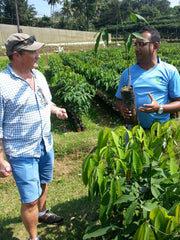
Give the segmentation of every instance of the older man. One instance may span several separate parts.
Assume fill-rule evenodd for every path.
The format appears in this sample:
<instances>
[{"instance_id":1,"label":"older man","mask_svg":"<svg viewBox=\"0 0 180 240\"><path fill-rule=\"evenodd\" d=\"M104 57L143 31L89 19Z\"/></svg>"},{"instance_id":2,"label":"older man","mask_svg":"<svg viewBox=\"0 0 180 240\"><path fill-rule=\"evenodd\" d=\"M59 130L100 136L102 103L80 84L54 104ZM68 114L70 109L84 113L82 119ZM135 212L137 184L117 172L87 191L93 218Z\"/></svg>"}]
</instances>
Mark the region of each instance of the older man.
<instances>
[{"instance_id":1,"label":"older man","mask_svg":"<svg viewBox=\"0 0 180 240\"><path fill-rule=\"evenodd\" d=\"M67 119L67 114L65 109L57 107L51 100L51 95L45 78L42 73L34 69L35 65L37 68L37 62L40 57L38 51L44 44L36 41L35 37L22 33L17 33L9 36L5 44L7 56L9 57L10 62L5 70L0 73L0 163L0 177L6 177L10 175L12 170L14 178L16 182L21 199L21 215L24 226L29 234L30 240L35 240L39 239L37 231L38 218L41 222L53 224L55 223L59 224L63 222L63 218L53 213L46 209L47 183L51 182L53 178L53 171L54 157L50 118L51 113L56 114L59 119ZM4 152L8 161L4 159L3 151Z\"/></svg>"}]
</instances>

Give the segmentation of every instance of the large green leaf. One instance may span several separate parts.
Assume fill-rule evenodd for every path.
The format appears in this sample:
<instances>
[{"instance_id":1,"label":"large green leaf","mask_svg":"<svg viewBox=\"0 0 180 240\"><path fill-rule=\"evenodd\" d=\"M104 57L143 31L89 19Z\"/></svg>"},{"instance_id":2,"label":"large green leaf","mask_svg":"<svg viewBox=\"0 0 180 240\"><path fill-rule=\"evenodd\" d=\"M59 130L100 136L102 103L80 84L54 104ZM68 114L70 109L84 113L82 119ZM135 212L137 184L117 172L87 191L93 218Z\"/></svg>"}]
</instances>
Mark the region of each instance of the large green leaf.
<instances>
[{"instance_id":1,"label":"large green leaf","mask_svg":"<svg viewBox=\"0 0 180 240\"><path fill-rule=\"evenodd\" d=\"M136 150L133 150L133 156L132 154L133 158L133 167L135 172L139 174L141 174L143 171L142 165L141 158L139 154Z\"/></svg>"},{"instance_id":2,"label":"large green leaf","mask_svg":"<svg viewBox=\"0 0 180 240\"><path fill-rule=\"evenodd\" d=\"M99 164L98 168L97 169L98 182L100 193L102 196L104 192L104 164L102 160Z\"/></svg>"},{"instance_id":3,"label":"large green leaf","mask_svg":"<svg viewBox=\"0 0 180 240\"><path fill-rule=\"evenodd\" d=\"M125 39L125 45L127 50L127 54L129 54L130 49L132 45L132 34L128 34L130 35Z\"/></svg>"},{"instance_id":4,"label":"large green leaf","mask_svg":"<svg viewBox=\"0 0 180 240\"><path fill-rule=\"evenodd\" d=\"M116 200L115 204L127 203L127 202L131 201L131 202L135 200L136 199L134 195L123 195L118 199Z\"/></svg>"},{"instance_id":5,"label":"large green leaf","mask_svg":"<svg viewBox=\"0 0 180 240\"><path fill-rule=\"evenodd\" d=\"M180 226L180 204L178 203L179 204L175 204L171 210L171 214L174 216L175 216L176 221Z\"/></svg>"},{"instance_id":6,"label":"large green leaf","mask_svg":"<svg viewBox=\"0 0 180 240\"><path fill-rule=\"evenodd\" d=\"M127 209L124 215L124 221L122 222L126 225L129 225L132 221L135 214L135 210L137 206L137 200L131 203L131 204Z\"/></svg>"},{"instance_id":7,"label":"large green leaf","mask_svg":"<svg viewBox=\"0 0 180 240\"><path fill-rule=\"evenodd\" d=\"M162 208L159 207L155 208L150 212L150 219L152 220L156 233L159 233L159 229L161 232L165 232L167 224L169 220L169 216L168 216L166 211Z\"/></svg>"},{"instance_id":8,"label":"large green leaf","mask_svg":"<svg viewBox=\"0 0 180 240\"><path fill-rule=\"evenodd\" d=\"M171 175L172 175L178 172L179 171L179 167L174 158L171 158L170 161L170 171Z\"/></svg>"},{"instance_id":9,"label":"large green leaf","mask_svg":"<svg viewBox=\"0 0 180 240\"><path fill-rule=\"evenodd\" d=\"M170 218L166 228L166 231L164 231L168 234L172 234L178 226L179 225L177 221L176 223L175 217L170 216Z\"/></svg>"},{"instance_id":10,"label":"large green leaf","mask_svg":"<svg viewBox=\"0 0 180 240\"><path fill-rule=\"evenodd\" d=\"M113 209L116 198L116 183L114 179L111 180L110 191L110 200L108 206L107 213L108 217Z\"/></svg>"},{"instance_id":11,"label":"large green leaf","mask_svg":"<svg viewBox=\"0 0 180 240\"><path fill-rule=\"evenodd\" d=\"M107 214L106 214L110 199L110 194L108 190L104 195L101 201L99 212L99 218L102 224L105 224L107 220Z\"/></svg>"},{"instance_id":12,"label":"large green leaf","mask_svg":"<svg viewBox=\"0 0 180 240\"><path fill-rule=\"evenodd\" d=\"M104 235L110 232L112 232L119 229L117 226L113 225L100 225L98 226L94 226L90 229L89 230L83 237L83 240L89 239L92 238L96 238Z\"/></svg>"},{"instance_id":13,"label":"large green leaf","mask_svg":"<svg viewBox=\"0 0 180 240\"><path fill-rule=\"evenodd\" d=\"M154 203L146 201L145 203L140 206L145 209L145 210L150 212L152 210L157 207L157 203Z\"/></svg>"},{"instance_id":14,"label":"large green leaf","mask_svg":"<svg viewBox=\"0 0 180 240\"><path fill-rule=\"evenodd\" d=\"M141 34L137 32L133 32L132 35L137 38L145 40L147 40L147 38L146 38Z\"/></svg>"},{"instance_id":15,"label":"large green leaf","mask_svg":"<svg viewBox=\"0 0 180 240\"><path fill-rule=\"evenodd\" d=\"M97 53L99 45L100 40L102 33L103 32L99 32L97 39L96 37L95 49L94 47L95 55L96 57L97 55Z\"/></svg>"},{"instance_id":16,"label":"large green leaf","mask_svg":"<svg viewBox=\"0 0 180 240\"><path fill-rule=\"evenodd\" d=\"M120 148L119 143L119 136L116 135L116 133L112 132L112 138L114 145L115 143L117 155L121 158L121 155L123 155L122 149Z\"/></svg>"},{"instance_id":17,"label":"large green leaf","mask_svg":"<svg viewBox=\"0 0 180 240\"><path fill-rule=\"evenodd\" d=\"M121 184L119 179L118 178L117 176L116 178L116 182L117 188L116 186L117 190L117 198L118 198L122 195Z\"/></svg>"},{"instance_id":18,"label":"large green leaf","mask_svg":"<svg viewBox=\"0 0 180 240\"><path fill-rule=\"evenodd\" d=\"M115 134L117 133L112 132L112 138L115 145L118 150L119 144L119 137Z\"/></svg>"},{"instance_id":19,"label":"large green leaf","mask_svg":"<svg viewBox=\"0 0 180 240\"><path fill-rule=\"evenodd\" d=\"M108 46L109 38L108 30L106 28L104 31L103 29L102 35L102 39L105 45Z\"/></svg>"},{"instance_id":20,"label":"large green leaf","mask_svg":"<svg viewBox=\"0 0 180 240\"><path fill-rule=\"evenodd\" d=\"M148 26L149 24L145 18L140 15L132 13L131 12L130 17L136 24L137 20L138 19L145 22Z\"/></svg>"},{"instance_id":21,"label":"large green leaf","mask_svg":"<svg viewBox=\"0 0 180 240\"><path fill-rule=\"evenodd\" d=\"M154 233L150 227L147 222L144 222L138 229L133 237L133 240L156 240Z\"/></svg>"},{"instance_id":22,"label":"large green leaf","mask_svg":"<svg viewBox=\"0 0 180 240\"><path fill-rule=\"evenodd\" d=\"M157 186L151 186L151 191L153 196L157 199L158 199L161 194L160 192L157 188Z\"/></svg>"},{"instance_id":23,"label":"large green leaf","mask_svg":"<svg viewBox=\"0 0 180 240\"><path fill-rule=\"evenodd\" d=\"M90 161L90 159L94 156L89 155L83 162L83 168L82 166L83 170L82 176L83 182L86 186L88 183L89 178L89 174L87 173L89 173Z\"/></svg>"}]
</instances>

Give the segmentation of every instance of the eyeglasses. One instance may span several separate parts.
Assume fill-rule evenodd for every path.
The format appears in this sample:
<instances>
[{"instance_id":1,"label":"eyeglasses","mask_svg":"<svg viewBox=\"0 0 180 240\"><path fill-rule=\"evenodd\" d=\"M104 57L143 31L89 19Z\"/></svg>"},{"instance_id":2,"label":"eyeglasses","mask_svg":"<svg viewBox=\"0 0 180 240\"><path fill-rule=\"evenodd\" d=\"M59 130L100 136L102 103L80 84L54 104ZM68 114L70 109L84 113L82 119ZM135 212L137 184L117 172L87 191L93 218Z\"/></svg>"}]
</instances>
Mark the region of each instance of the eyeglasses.
<instances>
[{"instance_id":1,"label":"eyeglasses","mask_svg":"<svg viewBox=\"0 0 180 240\"><path fill-rule=\"evenodd\" d=\"M154 44L154 42L135 42L134 45L136 47L143 47L147 45L148 44Z\"/></svg>"}]
</instances>

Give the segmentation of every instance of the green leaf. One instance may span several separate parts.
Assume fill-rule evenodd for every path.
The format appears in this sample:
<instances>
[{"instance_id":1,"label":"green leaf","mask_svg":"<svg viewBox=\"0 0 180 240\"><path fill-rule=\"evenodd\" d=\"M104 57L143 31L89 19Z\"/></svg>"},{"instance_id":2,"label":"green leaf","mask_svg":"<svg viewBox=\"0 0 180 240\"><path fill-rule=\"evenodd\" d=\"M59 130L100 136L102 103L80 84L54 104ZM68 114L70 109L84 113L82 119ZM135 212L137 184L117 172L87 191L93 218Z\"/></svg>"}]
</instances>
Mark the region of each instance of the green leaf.
<instances>
[{"instance_id":1,"label":"green leaf","mask_svg":"<svg viewBox=\"0 0 180 240\"><path fill-rule=\"evenodd\" d=\"M122 194L121 186L120 181L117 177L116 180L117 188L116 186L117 190L117 198L119 198Z\"/></svg>"},{"instance_id":2,"label":"green leaf","mask_svg":"<svg viewBox=\"0 0 180 240\"><path fill-rule=\"evenodd\" d=\"M124 215L124 221L123 222L126 226L130 224L132 221L135 214L135 210L137 206L137 200L131 203L131 204L127 209Z\"/></svg>"},{"instance_id":3,"label":"green leaf","mask_svg":"<svg viewBox=\"0 0 180 240\"><path fill-rule=\"evenodd\" d=\"M110 131L111 130L107 129L107 132L104 134L102 142L102 147L106 146L109 138Z\"/></svg>"},{"instance_id":4,"label":"green leaf","mask_svg":"<svg viewBox=\"0 0 180 240\"><path fill-rule=\"evenodd\" d=\"M146 38L141 34L137 32L133 32L132 35L137 38L145 40L147 40L147 38Z\"/></svg>"},{"instance_id":5,"label":"green leaf","mask_svg":"<svg viewBox=\"0 0 180 240\"><path fill-rule=\"evenodd\" d=\"M148 26L149 24L145 18L140 15L132 13L131 12L130 16L132 20L136 23L137 22L137 18L138 19L145 22Z\"/></svg>"},{"instance_id":6,"label":"green leaf","mask_svg":"<svg viewBox=\"0 0 180 240\"><path fill-rule=\"evenodd\" d=\"M134 170L136 173L141 174L143 171L142 165L141 158L137 151L135 150L133 150L133 164Z\"/></svg>"},{"instance_id":7,"label":"green leaf","mask_svg":"<svg viewBox=\"0 0 180 240\"><path fill-rule=\"evenodd\" d=\"M99 164L98 168L97 169L98 182L100 193L102 196L104 192L104 164L102 160Z\"/></svg>"},{"instance_id":8,"label":"green leaf","mask_svg":"<svg viewBox=\"0 0 180 240\"><path fill-rule=\"evenodd\" d=\"M170 161L170 171L171 175L172 175L178 172L179 171L179 167L176 162L174 158L171 158Z\"/></svg>"},{"instance_id":9,"label":"green leaf","mask_svg":"<svg viewBox=\"0 0 180 240\"><path fill-rule=\"evenodd\" d=\"M178 129L176 131L176 140L178 141L180 138L180 128L178 126Z\"/></svg>"},{"instance_id":10,"label":"green leaf","mask_svg":"<svg viewBox=\"0 0 180 240\"><path fill-rule=\"evenodd\" d=\"M98 159L99 160L100 160L100 156L99 155L102 145L104 133L103 129L101 129L98 135L97 148L96 154Z\"/></svg>"},{"instance_id":11,"label":"green leaf","mask_svg":"<svg viewBox=\"0 0 180 240\"><path fill-rule=\"evenodd\" d=\"M109 37L107 29L105 29L104 31L103 29L102 35L102 39L105 45L108 46Z\"/></svg>"},{"instance_id":12,"label":"green leaf","mask_svg":"<svg viewBox=\"0 0 180 240\"><path fill-rule=\"evenodd\" d=\"M101 202L99 212L99 218L102 224L105 224L107 220L107 215L106 213L110 199L110 194L108 190L107 190L105 194L104 194L102 199Z\"/></svg>"},{"instance_id":13,"label":"green leaf","mask_svg":"<svg viewBox=\"0 0 180 240\"><path fill-rule=\"evenodd\" d=\"M158 207L156 203L147 202L147 200L145 203L140 206L147 211L149 211L149 212L153 210L154 208Z\"/></svg>"},{"instance_id":14,"label":"green leaf","mask_svg":"<svg viewBox=\"0 0 180 240\"><path fill-rule=\"evenodd\" d=\"M177 221L176 223L175 217L173 217L171 216L167 225L165 232L168 234L172 234L178 226L179 225Z\"/></svg>"},{"instance_id":15,"label":"green leaf","mask_svg":"<svg viewBox=\"0 0 180 240\"><path fill-rule=\"evenodd\" d=\"M125 43L125 45L127 49L127 52L128 54L132 45L132 34L131 34L126 38Z\"/></svg>"},{"instance_id":16,"label":"green leaf","mask_svg":"<svg viewBox=\"0 0 180 240\"><path fill-rule=\"evenodd\" d=\"M117 200L116 200L115 204L127 203L127 202L131 201L131 202L135 200L136 199L134 195L123 195Z\"/></svg>"},{"instance_id":17,"label":"green leaf","mask_svg":"<svg viewBox=\"0 0 180 240\"><path fill-rule=\"evenodd\" d=\"M138 229L133 237L133 240L156 240L154 233L150 227L147 222L144 222Z\"/></svg>"},{"instance_id":18,"label":"green leaf","mask_svg":"<svg viewBox=\"0 0 180 240\"><path fill-rule=\"evenodd\" d=\"M151 186L151 191L153 196L157 199L158 199L161 194L159 190L158 190L156 186Z\"/></svg>"},{"instance_id":19,"label":"green leaf","mask_svg":"<svg viewBox=\"0 0 180 240\"><path fill-rule=\"evenodd\" d=\"M106 234L114 231L120 229L117 226L113 225L101 225L99 226L94 226L90 229L89 230L83 237L83 240L89 239L92 238L96 238L102 236Z\"/></svg>"},{"instance_id":20,"label":"green leaf","mask_svg":"<svg viewBox=\"0 0 180 240\"><path fill-rule=\"evenodd\" d=\"M176 206L175 204L171 210L172 215L175 216L176 221L179 225L180 223L180 204L176 204Z\"/></svg>"},{"instance_id":21,"label":"green leaf","mask_svg":"<svg viewBox=\"0 0 180 240\"><path fill-rule=\"evenodd\" d=\"M109 216L113 209L116 198L116 183L114 179L111 180L110 193L110 200L108 206L107 212L107 216Z\"/></svg>"},{"instance_id":22,"label":"green leaf","mask_svg":"<svg viewBox=\"0 0 180 240\"><path fill-rule=\"evenodd\" d=\"M166 227L169 220L169 217L164 209L162 208L156 207L158 208L155 208L151 211L149 216L153 223L156 230L155 230L157 234L158 230L159 230L163 232L165 232Z\"/></svg>"},{"instance_id":23,"label":"green leaf","mask_svg":"<svg viewBox=\"0 0 180 240\"><path fill-rule=\"evenodd\" d=\"M88 179L88 174L89 164L91 156L90 155L86 158L85 159L83 162L83 168L82 166L83 170L82 176L83 182L86 186L88 183L89 177Z\"/></svg>"},{"instance_id":24,"label":"green leaf","mask_svg":"<svg viewBox=\"0 0 180 240\"><path fill-rule=\"evenodd\" d=\"M136 24L137 20L136 14L132 13L131 12L130 17Z\"/></svg>"},{"instance_id":25,"label":"green leaf","mask_svg":"<svg viewBox=\"0 0 180 240\"><path fill-rule=\"evenodd\" d=\"M97 56L97 52L99 45L100 40L102 33L101 31L96 39L95 48L94 47L95 55L96 56Z\"/></svg>"},{"instance_id":26,"label":"green leaf","mask_svg":"<svg viewBox=\"0 0 180 240\"><path fill-rule=\"evenodd\" d=\"M116 147L117 154L121 159L121 155L122 151L120 148L119 143L119 136L117 136L113 131L112 133L112 139Z\"/></svg>"},{"instance_id":27,"label":"green leaf","mask_svg":"<svg viewBox=\"0 0 180 240\"><path fill-rule=\"evenodd\" d=\"M115 177L119 175L119 173L121 165L121 161L119 159L115 159L116 167L114 175Z\"/></svg>"},{"instance_id":28,"label":"green leaf","mask_svg":"<svg viewBox=\"0 0 180 240\"><path fill-rule=\"evenodd\" d=\"M117 149L118 149L119 146L118 141L119 143L119 138L113 131L112 133L112 138L115 144Z\"/></svg>"}]
</instances>

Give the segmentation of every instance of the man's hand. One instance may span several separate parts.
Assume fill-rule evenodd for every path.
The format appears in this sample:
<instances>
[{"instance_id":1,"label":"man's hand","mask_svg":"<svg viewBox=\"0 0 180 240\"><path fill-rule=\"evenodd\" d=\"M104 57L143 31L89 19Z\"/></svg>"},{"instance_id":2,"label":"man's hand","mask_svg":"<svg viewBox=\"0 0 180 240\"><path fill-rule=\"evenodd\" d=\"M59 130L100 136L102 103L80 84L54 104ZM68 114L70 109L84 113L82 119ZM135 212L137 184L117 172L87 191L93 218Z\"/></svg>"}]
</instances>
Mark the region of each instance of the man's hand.
<instances>
[{"instance_id":1,"label":"man's hand","mask_svg":"<svg viewBox=\"0 0 180 240\"><path fill-rule=\"evenodd\" d=\"M122 116L126 119L130 119L132 117L132 113L129 109L122 106L121 108L121 112Z\"/></svg>"},{"instance_id":2,"label":"man's hand","mask_svg":"<svg viewBox=\"0 0 180 240\"><path fill-rule=\"evenodd\" d=\"M57 106L56 113L57 118L62 119L63 119L63 120L68 118L68 116L66 112L66 109L62 108L58 108Z\"/></svg>"},{"instance_id":3,"label":"man's hand","mask_svg":"<svg viewBox=\"0 0 180 240\"><path fill-rule=\"evenodd\" d=\"M0 160L0 177L3 178L7 177L11 174L12 170L10 165L9 162L8 162L5 160Z\"/></svg>"},{"instance_id":4,"label":"man's hand","mask_svg":"<svg viewBox=\"0 0 180 240\"><path fill-rule=\"evenodd\" d=\"M144 107L139 107L139 109L138 107L139 111L147 113L154 113L158 111L160 107L160 106L150 93L148 93L149 96L151 100L151 104L143 104Z\"/></svg>"}]
</instances>

